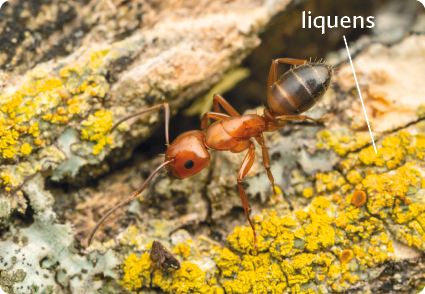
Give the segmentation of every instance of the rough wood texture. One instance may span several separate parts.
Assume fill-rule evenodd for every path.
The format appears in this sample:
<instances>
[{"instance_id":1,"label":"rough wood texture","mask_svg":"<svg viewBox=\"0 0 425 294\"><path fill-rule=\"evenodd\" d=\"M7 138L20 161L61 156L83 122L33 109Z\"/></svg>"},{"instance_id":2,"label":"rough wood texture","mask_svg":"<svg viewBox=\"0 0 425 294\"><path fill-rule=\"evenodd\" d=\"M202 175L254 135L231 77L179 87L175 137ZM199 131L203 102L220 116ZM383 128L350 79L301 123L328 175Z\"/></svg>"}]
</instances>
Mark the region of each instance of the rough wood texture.
<instances>
[{"instance_id":1,"label":"rough wood texture","mask_svg":"<svg viewBox=\"0 0 425 294\"><path fill-rule=\"evenodd\" d=\"M1 16L21 27L15 37L7 27L11 25L4 20L0 37L6 42L0 55L2 88L0 94L0 194L1 239L0 244L0 286L9 293L241 293L418 293L425 284L423 254L425 247L425 165L424 112L421 103L425 90L416 72L424 71L425 36L411 36L389 47L378 44L368 45L354 60L368 112L377 143L378 155L373 152L348 63L342 64L334 81L334 86L308 114L317 118L327 114L334 114L325 126L290 124L281 131L266 135L275 181L296 207L293 212L281 195L275 200L261 160L259 147L254 165L244 181L259 237L259 252L254 252L252 234L242 210L236 186L237 172L244 154L213 152L210 166L192 179L176 181L159 174L139 200L119 210L101 227L91 248L83 248L87 235L101 215L136 189L163 160L162 156L143 162L133 161L128 167L103 177L96 186L84 186L68 191L45 185L47 178L65 183L94 177L108 170L105 157L126 158L137 144L150 136L163 119L160 111L128 122L111 135L107 133L113 123L125 115L167 100L174 111L221 79L224 72L237 65L260 42L257 35L274 15L285 8L287 1L110 1L33 2L22 1L7 5ZM160 240L181 263L181 270L157 270L148 257L153 240Z\"/></svg>"},{"instance_id":2,"label":"rough wood texture","mask_svg":"<svg viewBox=\"0 0 425 294\"><path fill-rule=\"evenodd\" d=\"M135 146L156 130L155 125L163 123L163 116L161 112L134 119L120 126L118 132L108 133L114 123L122 117L161 102L169 102L173 113L192 99L218 82L226 71L238 65L247 54L260 43L258 35L273 15L284 9L288 1L206 1L202 3L187 1L147 1L93 1L89 3L71 2L36 3L25 1L6 4L1 13L4 18L1 34L4 48L2 52L0 78L1 89L0 96L0 188L5 195L11 195L29 178L40 172L48 171L44 176L50 175L53 181L66 181L86 180L97 176L110 169L104 159L108 156L118 161L129 157ZM7 218L13 210L17 208L16 204L8 203L2 218ZM67 41L70 56L54 46L61 46ZM13 35L8 20L18 27Z\"/></svg>"}]
</instances>

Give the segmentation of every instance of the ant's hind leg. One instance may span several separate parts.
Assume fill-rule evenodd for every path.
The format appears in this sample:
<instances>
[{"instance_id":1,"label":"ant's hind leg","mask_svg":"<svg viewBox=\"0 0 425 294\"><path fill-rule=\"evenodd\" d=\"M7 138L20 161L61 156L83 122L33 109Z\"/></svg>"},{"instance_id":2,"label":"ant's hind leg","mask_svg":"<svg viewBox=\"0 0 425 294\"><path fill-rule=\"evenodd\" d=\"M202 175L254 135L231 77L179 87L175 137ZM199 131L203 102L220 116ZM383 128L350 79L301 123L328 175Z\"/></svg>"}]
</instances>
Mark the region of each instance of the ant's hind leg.
<instances>
[{"instance_id":1,"label":"ant's hind leg","mask_svg":"<svg viewBox=\"0 0 425 294\"><path fill-rule=\"evenodd\" d=\"M268 81L267 90L269 90L272 85L276 82L276 77L277 67L279 63L283 63L293 65L301 65L307 63L307 60L296 59L290 58L280 58L272 61L272 63L269 74Z\"/></svg>"},{"instance_id":2,"label":"ant's hind leg","mask_svg":"<svg viewBox=\"0 0 425 294\"><path fill-rule=\"evenodd\" d=\"M279 115L281 116L276 116L275 119L284 120L290 121L295 120L307 121L308 120L314 122L315 124L324 122L326 119L327 118L314 119L305 115Z\"/></svg>"},{"instance_id":3,"label":"ant's hind leg","mask_svg":"<svg viewBox=\"0 0 425 294\"><path fill-rule=\"evenodd\" d=\"M256 251L257 249L257 241L255 229L254 225L251 219L249 214L250 210L246 195L244 189L242 185L242 182L244 178L247 174L251 168L254 162L255 158L255 146L253 142L251 140L250 144L249 149L242 163L238 173L238 188L242 203L246 216L249 222L253 232L254 240L254 247Z\"/></svg>"},{"instance_id":4,"label":"ant's hind leg","mask_svg":"<svg viewBox=\"0 0 425 294\"><path fill-rule=\"evenodd\" d=\"M255 138L259 145L261 146L262 150L262 155L264 168L266 169L269 180L271 182L274 195L276 200L278 199L277 197L277 193L275 185L275 181L270 168L270 159L267 148L265 145L265 141L262 133L260 136L256 137ZM289 205L290 209L293 210L293 208L292 204L286 196L285 193L281 193L286 201Z\"/></svg>"},{"instance_id":5,"label":"ant's hind leg","mask_svg":"<svg viewBox=\"0 0 425 294\"><path fill-rule=\"evenodd\" d=\"M164 107L165 109L165 130L166 142L167 148L170 144L169 143L169 127L170 113L169 104L167 103L163 103L150 108L148 108L139 112L133 114L123 118L116 123L111 129L108 133L111 133L123 122L134 117L138 116L151 111Z\"/></svg>"},{"instance_id":6,"label":"ant's hind leg","mask_svg":"<svg viewBox=\"0 0 425 294\"><path fill-rule=\"evenodd\" d=\"M239 117L240 115L230 104L227 100L220 95L218 94L214 94L213 98L214 106L214 112L220 113L220 104L231 116L235 117Z\"/></svg>"},{"instance_id":7,"label":"ant's hind leg","mask_svg":"<svg viewBox=\"0 0 425 294\"><path fill-rule=\"evenodd\" d=\"M292 115L284 116L286 115L276 117L276 119L287 120L291 120L291 121L295 120L299 120L303 122L301 123L312 123L315 125L321 125L323 126L325 122L329 121L334 115L335 114L327 114L318 119L314 119L304 115Z\"/></svg>"}]
</instances>

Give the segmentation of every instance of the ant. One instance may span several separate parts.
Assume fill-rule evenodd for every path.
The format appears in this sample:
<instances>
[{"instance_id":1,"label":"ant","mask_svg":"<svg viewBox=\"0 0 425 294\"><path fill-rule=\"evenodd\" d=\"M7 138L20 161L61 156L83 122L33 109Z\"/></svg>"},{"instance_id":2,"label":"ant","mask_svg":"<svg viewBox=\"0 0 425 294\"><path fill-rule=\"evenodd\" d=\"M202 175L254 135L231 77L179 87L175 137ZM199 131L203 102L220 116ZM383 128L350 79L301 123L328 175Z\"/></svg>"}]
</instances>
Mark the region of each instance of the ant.
<instances>
[{"instance_id":1,"label":"ant","mask_svg":"<svg viewBox=\"0 0 425 294\"><path fill-rule=\"evenodd\" d=\"M275 195L277 194L274 183L274 179L270 169L270 162L267 147L262 133L277 131L286 125L288 121L294 120L311 121L316 123L324 119L317 120L301 114L315 105L328 89L333 75L333 68L325 63L288 58L273 59L269 74L267 89L267 102L270 109L265 109L262 116L251 114L241 115L219 94L213 95L213 102L214 112L208 112L203 115L201 123L201 130L189 131L178 136L170 146L169 141L169 126L170 112L168 102L144 110L122 119L112 128L111 132L121 123L131 118L156 109L165 108L165 133L167 149L165 156L165 162L155 169L143 184L132 196L116 205L101 218L91 232L88 241L88 247L96 231L103 222L117 209L128 203L140 195L155 175L164 167L171 178L183 179L191 177L203 170L210 162L209 149L239 153L248 149L247 153L238 172L237 184L243 207L247 218L253 231L255 249L257 249L257 240L254 225L249 215L250 210L242 182L252 166L255 158L255 146L252 140L253 137L261 147L262 151L263 164L273 188ZM277 67L280 62L295 66L278 78L276 78ZM208 126L209 118L216 120L216 122ZM221 113L220 105L226 110L229 114Z\"/></svg>"}]
</instances>

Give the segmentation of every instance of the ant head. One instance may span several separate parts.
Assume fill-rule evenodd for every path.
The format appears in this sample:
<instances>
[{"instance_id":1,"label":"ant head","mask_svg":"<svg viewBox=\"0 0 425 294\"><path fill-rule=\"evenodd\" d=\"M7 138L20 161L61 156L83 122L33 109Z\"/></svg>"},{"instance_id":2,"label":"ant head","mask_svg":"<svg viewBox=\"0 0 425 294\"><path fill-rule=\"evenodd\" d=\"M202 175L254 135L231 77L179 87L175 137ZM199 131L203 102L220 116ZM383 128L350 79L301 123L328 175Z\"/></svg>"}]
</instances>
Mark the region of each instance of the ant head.
<instances>
[{"instance_id":1,"label":"ant head","mask_svg":"<svg viewBox=\"0 0 425 294\"><path fill-rule=\"evenodd\" d=\"M205 168L210 163L210 155L205 146L204 141L204 133L200 131L190 131L179 135L169 147L166 152L166 161L173 160L167 167L168 175L175 178L182 179L190 177L196 174Z\"/></svg>"}]
</instances>

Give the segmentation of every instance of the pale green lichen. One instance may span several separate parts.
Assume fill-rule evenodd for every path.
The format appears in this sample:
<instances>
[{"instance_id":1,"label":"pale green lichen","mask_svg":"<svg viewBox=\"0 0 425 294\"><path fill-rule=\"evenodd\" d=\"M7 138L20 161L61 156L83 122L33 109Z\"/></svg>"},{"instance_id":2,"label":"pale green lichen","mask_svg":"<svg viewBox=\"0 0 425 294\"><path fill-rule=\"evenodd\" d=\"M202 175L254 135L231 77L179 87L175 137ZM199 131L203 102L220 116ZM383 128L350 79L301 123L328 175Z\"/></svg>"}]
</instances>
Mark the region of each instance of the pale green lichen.
<instances>
[{"instance_id":1,"label":"pale green lichen","mask_svg":"<svg viewBox=\"0 0 425 294\"><path fill-rule=\"evenodd\" d=\"M110 250L102 255L95 251L86 256L79 255L74 248L74 237L72 233L71 223L60 224L56 223L56 215L53 211L52 207L54 200L53 196L48 192L44 191L42 176L36 176L25 185L24 189L30 200L31 206L34 211L34 223L28 227L18 230L8 239L0 243L0 284L4 290L15 294L26 293L61 293L61 286L73 288L77 293L94 293L103 286L92 281L93 277L98 273L113 278L118 278L114 270L118 263L117 257ZM82 279L75 279L76 275Z\"/></svg>"}]
</instances>

